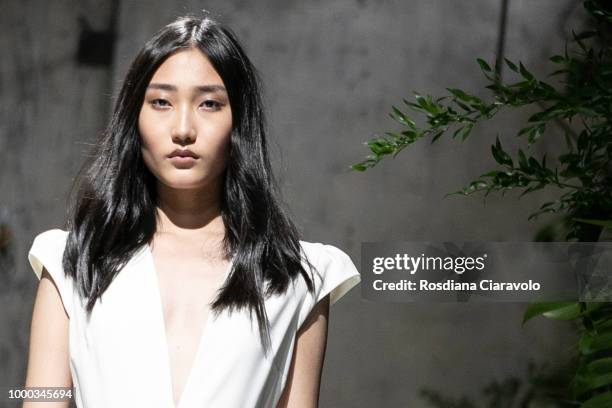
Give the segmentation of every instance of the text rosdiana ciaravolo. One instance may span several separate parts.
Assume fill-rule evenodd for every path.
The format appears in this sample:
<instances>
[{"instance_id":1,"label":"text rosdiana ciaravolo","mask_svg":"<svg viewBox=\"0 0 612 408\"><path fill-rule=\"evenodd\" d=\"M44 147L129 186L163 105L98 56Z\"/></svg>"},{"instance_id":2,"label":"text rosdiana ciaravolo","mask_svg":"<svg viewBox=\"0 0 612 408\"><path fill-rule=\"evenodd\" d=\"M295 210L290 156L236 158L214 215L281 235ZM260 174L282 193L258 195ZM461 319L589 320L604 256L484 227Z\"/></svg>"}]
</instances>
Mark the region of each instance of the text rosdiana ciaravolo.
<instances>
[{"instance_id":1,"label":"text rosdiana ciaravolo","mask_svg":"<svg viewBox=\"0 0 612 408\"><path fill-rule=\"evenodd\" d=\"M540 291L540 283L530 280L527 282L499 282L488 279L484 279L477 282L457 282L451 279L443 281L438 281L434 282L422 279L417 282L409 280L403 279L397 282L385 282L382 280L373 280L373 286L374 290L381 291L391 290L392 291L475 291L535 291Z\"/></svg>"},{"instance_id":2,"label":"text rosdiana ciaravolo","mask_svg":"<svg viewBox=\"0 0 612 408\"><path fill-rule=\"evenodd\" d=\"M439 273L453 272L458 275L471 271L477 271L482 272L485 268L487 253L477 257L452 257L426 256L422 254L416 257L405 254L397 254L393 257L377 257L373 259L372 271L375 275L379 275L387 271L394 270L404 271L412 275L420 271L425 271L434 276L440 277ZM500 282L490 279L473 280L469 282L450 279L445 280L439 279L423 279L415 280L403 279L393 282L386 282L381 279L375 279L373 283L373 289L377 291L384 291L388 290L395 291L540 291L540 283L530 280L526 282Z\"/></svg>"}]
</instances>

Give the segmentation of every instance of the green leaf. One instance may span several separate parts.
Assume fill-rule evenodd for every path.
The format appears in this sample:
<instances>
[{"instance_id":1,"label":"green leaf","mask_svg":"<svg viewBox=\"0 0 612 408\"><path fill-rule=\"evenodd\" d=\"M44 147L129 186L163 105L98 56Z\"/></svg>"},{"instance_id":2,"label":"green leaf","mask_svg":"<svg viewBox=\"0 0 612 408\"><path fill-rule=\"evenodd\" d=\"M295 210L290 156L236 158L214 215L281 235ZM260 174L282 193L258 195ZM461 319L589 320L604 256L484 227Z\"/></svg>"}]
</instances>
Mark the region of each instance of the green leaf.
<instances>
[{"instance_id":1,"label":"green leaf","mask_svg":"<svg viewBox=\"0 0 612 408\"><path fill-rule=\"evenodd\" d=\"M531 169L537 171L540 169L540 163L533 157L529 157L528 162Z\"/></svg>"},{"instance_id":2,"label":"green leaf","mask_svg":"<svg viewBox=\"0 0 612 408\"><path fill-rule=\"evenodd\" d=\"M589 302L587 303L586 304L586 312L588 312L590 313L598 310L607 305L607 303L605 302Z\"/></svg>"},{"instance_id":3,"label":"green leaf","mask_svg":"<svg viewBox=\"0 0 612 408\"><path fill-rule=\"evenodd\" d=\"M596 334L586 332L580 337L579 344L579 349L582 355L588 355L599 351L612 349L612 332L610 331Z\"/></svg>"},{"instance_id":4,"label":"green leaf","mask_svg":"<svg viewBox=\"0 0 612 408\"><path fill-rule=\"evenodd\" d=\"M389 136L391 138L383 138L379 140L384 143L390 145L395 148L397 145L398 141L402 141L404 138L398 134L394 132L385 132L385 135Z\"/></svg>"},{"instance_id":5,"label":"green leaf","mask_svg":"<svg viewBox=\"0 0 612 408\"><path fill-rule=\"evenodd\" d=\"M546 123L542 123L532 128L531 129L528 134L528 144L531 145L537 141L544 132L545 131Z\"/></svg>"},{"instance_id":6,"label":"green leaf","mask_svg":"<svg viewBox=\"0 0 612 408\"><path fill-rule=\"evenodd\" d=\"M572 218L572 220L588 224L601 226L608 229L612 229L612 220L594 220L579 218Z\"/></svg>"},{"instance_id":7,"label":"green leaf","mask_svg":"<svg viewBox=\"0 0 612 408\"><path fill-rule=\"evenodd\" d=\"M444 130L439 130L434 134L430 143L431 144L433 144L444 132Z\"/></svg>"},{"instance_id":8,"label":"green leaf","mask_svg":"<svg viewBox=\"0 0 612 408\"><path fill-rule=\"evenodd\" d=\"M400 123L410 127L413 129L416 129L416 125L415 122L408 117L396 107L392 105L392 113L390 113L390 116L395 120Z\"/></svg>"},{"instance_id":9,"label":"green leaf","mask_svg":"<svg viewBox=\"0 0 612 408\"><path fill-rule=\"evenodd\" d=\"M499 175L499 173L502 173L502 171L498 170L493 170L488 172L487 172L481 175L480 177L491 177L493 178Z\"/></svg>"},{"instance_id":10,"label":"green leaf","mask_svg":"<svg viewBox=\"0 0 612 408\"><path fill-rule=\"evenodd\" d=\"M504 165L508 165L512 166L512 160L508 154L504 151L502 147L498 136L497 135L495 145L492 145L491 148L492 154L497 163Z\"/></svg>"},{"instance_id":11,"label":"green leaf","mask_svg":"<svg viewBox=\"0 0 612 408\"><path fill-rule=\"evenodd\" d=\"M524 91L527 91L532 88L531 84L529 81L525 80L523 81L521 81L508 85L509 88L518 88Z\"/></svg>"},{"instance_id":12,"label":"green leaf","mask_svg":"<svg viewBox=\"0 0 612 408\"><path fill-rule=\"evenodd\" d=\"M549 74L548 76L554 76L567 73L569 70L564 68L555 71Z\"/></svg>"},{"instance_id":13,"label":"green leaf","mask_svg":"<svg viewBox=\"0 0 612 408\"><path fill-rule=\"evenodd\" d=\"M383 139L375 139L368 142L368 146L373 153L378 156L388 154L394 152L394 147L389 144L389 142Z\"/></svg>"},{"instance_id":14,"label":"green leaf","mask_svg":"<svg viewBox=\"0 0 612 408\"><path fill-rule=\"evenodd\" d=\"M526 69L522 63L523 62L519 62L520 66L519 69L520 73L523 77L529 81L530 81L534 80L534 76Z\"/></svg>"},{"instance_id":15,"label":"green leaf","mask_svg":"<svg viewBox=\"0 0 612 408\"><path fill-rule=\"evenodd\" d=\"M483 60L484 59L477 58L477 61L480 67L483 71L490 72L492 71L490 65L489 67L488 63Z\"/></svg>"},{"instance_id":16,"label":"green leaf","mask_svg":"<svg viewBox=\"0 0 612 408\"><path fill-rule=\"evenodd\" d=\"M527 158L522 149L518 148L519 168L525 172L529 172L530 168L529 164L528 163Z\"/></svg>"},{"instance_id":17,"label":"green leaf","mask_svg":"<svg viewBox=\"0 0 612 408\"><path fill-rule=\"evenodd\" d=\"M559 94L557 90L553 87L547 83L542 81L538 81L539 86L541 87L543 91L547 94L546 97L551 99L554 98L558 97Z\"/></svg>"},{"instance_id":18,"label":"green leaf","mask_svg":"<svg viewBox=\"0 0 612 408\"><path fill-rule=\"evenodd\" d=\"M415 98L417 102L423 109L428 110L429 106L425 98L419 94L415 94Z\"/></svg>"},{"instance_id":19,"label":"green leaf","mask_svg":"<svg viewBox=\"0 0 612 408\"><path fill-rule=\"evenodd\" d=\"M454 139L459 133L460 132L464 129L464 127L460 127L456 129L453 133L452 138Z\"/></svg>"},{"instance_id":20,"label":"green leaf","mask_svg":"<svg viewBox=\"0 0 612 408\"><path fill-rule=\"evenodd\" d=\"M522 323L523 325L529 320L537 316L542 316L557 320L573 320L581 315L579 302L539 302L537 303L531 303L527 308L524 314Z\"/></svg>"},{"instance_id":21,"label":"green leaf","mask_svg":"<svg viewBox=\"0 0 612 408\"><path fill-rule=\"evenodd\" d=\"M464 127L460 133L461 140L463 141L470 135L474 125L472 122Z\"/></svg>"},{"instance_id":22,"label":"green leaf","mask_svg":"<svg viewBox=\"0 0 612 408\"><path fill-rule=\"evenodd\" d=\"M531 186L527 188L520 194L519 198L525 195L534 191L539 190L545 187L547 185L543 183L538 183L538 184Z\"/></svg>"},{"instance_id":23,"label":"green leaf","mask_svg":"<svg viewBox=\"0 0 612 408\"><path fill-rule=\"evenodd\" d=\"M587 52L587 49L585 45L582 41L578 34L575 33L574 30L571 30L573 38L573 39L580 47L584 52Z\"/></svg>"},{"instance_id":24,"label":"green leaf","mask_svg":"<svg viewBox=\"0 0 612 408\"><path fill-rule=\"evenodd\" d=\"M528 126L521 129L520 130L518 133L518 136L521 136L531 131L536 125L531 125L533 126Z\"/></svg>"},{"instance_id":25,"label":"green leaf","mask_svg":"<svg viewBox=\"0 0 612 408\"><path fill-rule=\"evenodd\" d=\"M501 150L501 146L499 142L499 139L497 139L495 145L492 145L491 148L491 152L494 158L497 163L502 164L503 161L501 156L499 153L500 148Z\"/></svg>"},{"instance_id":26,"label":"green leaf","mask_svg":"<svg viewBox=\"0 0 612 408\"><path fill-rule=\"evenodd\" d=\"M593 397L588 400L580 405L580 408L608 408L612 406L612 392L605 392L607 393L600 394Z\"/></svg>"},{"instance_id":27,"label":"green leaf","mask_svg":"<svg viewBox=\"0 0 612 408\"><path fill-rule=\"evenodd\" d=\"M576 106L575 109L576 112L587 116L599 116L599 114L595 111L584 106Z\"/></svg>"},{"instance_id":28,"label":"green leaf","mask_svg":"<svg viewBox=\"0 0 612 408\"><path fill-rule=\"evenodd\" d=\"M454 104L455 103L465 111L468 112L472 112L473 110L473 109L459 100L454 100Z\"/></svg>"},{"instance_id":29,"label":"green leaf","mask_svg":"<svg viewBox=\"0 0 612 408\"><path fill-rule=\"evenodd\" d=\"M582 395L587 392L612 384L612 357L603 357L591 361L587 364L580 367L577 372L574 381L574 391L576 395Z\"/></svg>"},{"instance_id":30,"label":"green leaf","mask_svg":"<svg viewBox=\"0 0 612 408\"><path fill-rule=\"evenodd\" d=\"M576 395L584 395L586 392L595 390L604 386L612 384L612 371L611 373L600 375L595 375L588 373L582 376L578 375L575 379L574 386L574 391Z\"/></svg>"},{"instance_id":31,"label":"green leaf","mask_svg":"<svg viewBox=\"0 0 612 408\"><path fill-rule=\"evenodd\" d=\"M532 115L528 118L528 122L536 122L547 121L564 113L562 109L555 107L550 108L543 111L538 112Z\"/></svg>"},{"instance_id":32,"label":"green leaf","mask_svg":"<svg viewBox=\"0 0 612 408\"><path fill-rule=\"evenodd\" d=\"M466 93L460 89L452 88L447 88L447 90L451 93L457 98L463 101L467 102L471 102L474 98Z\"/></svg>"},{"instance_id":33,"label":"green leaf","mask_svg":"<svg viewBox=\"0 0 612 408\"><path fill-rule=\"evenodd\" d=\"M607 374L612 374L612 357L606 357L598 359L589 362L586 367L586 370L590 373L598 375Z\"/></svg>"},{"instance_id":34,"label":"green leaf","mask_svg":"<svg viewBox=\"0 0 612 408\"><path fill-rule=\"evenodd\" d=\"M505 61L508 67L513 71L518 73L519 71L518 67L511 61L506 58L504 58Z\"/></svg>"},{"instance_id":35,"label":"green leaf","mask_svg":"<svg viewBox=\"0 0 612 408\"><path fill-rule=\"evenodd\" d=\"M549 60L555 63L561 63L565 62L566 59L562 56L560 55L556 55L551 57L550 56Z\"/></svg>"},{"instance_id":36,"label":"green leaf","mask_svg":"<svg viewBox=\"0 0 612 408\"><path fill-rule=\"evenodd\" d=\"M608 317L604 317L600 319L597 319L594 324L595 324L598 331L607 331L611 329L612 329L612 318ZM596 302L602 304L608 304L605 302Z\"/></svg>"},{"instance_id":37,"label":"green leaf","mask_svg":"<svg viewBox=\"0 0 612 408\"><path fill-rule=\"evenodd\" d=\"M574 37L575 40L581 40L593 37L597 35L597 32L593 31L586 31L578 34L575 34Z\"/></svg>"},{"instance_id":38,"label":"green leaf","mask_svg":"<svg viewBox=\"0 0 612 408\"><path fill-rule=\"evenodd\" d=\"M573 145L572 136L570 132L569 131L565 131L564 134L567 147L570 152L573 151L574 146Z\"/></svg>"},{"instance_id":39,"label":"green leaf","mask_svg":"<svg viewBox=\"0 0 612 408\"><path fill-rule=\"evenodd\" d=\"M414 130L406 130L400 133L404 136L403 138L403 142L406 143L411 143L415 141L419 136L419 134Z\"/></svg>"}]
</instances>

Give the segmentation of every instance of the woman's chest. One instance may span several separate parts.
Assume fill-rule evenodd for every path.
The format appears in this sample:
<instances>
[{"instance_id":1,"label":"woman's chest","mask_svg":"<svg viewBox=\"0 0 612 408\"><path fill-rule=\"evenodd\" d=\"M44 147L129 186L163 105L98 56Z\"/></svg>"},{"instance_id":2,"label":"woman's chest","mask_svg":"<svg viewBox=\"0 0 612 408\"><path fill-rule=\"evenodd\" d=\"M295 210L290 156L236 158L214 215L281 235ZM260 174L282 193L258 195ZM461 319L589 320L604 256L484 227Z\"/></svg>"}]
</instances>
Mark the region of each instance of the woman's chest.
<instances>
[{"instance_id":1,"label":"woman's chest","mask_svg":"<svg viewBox=\"0 0 612 408\"><path fill-rule=\"evenodd\" d=\"M151 251L151 264L159 295L164 331L162 335L167 352L175 405L179 405L182 393L190 378L208 328L211 306L217 295L229 272L230 262L206 257L196 251L166 250Z\"/></svg>"},{"instance_id":2,"label":"woman's chest","mask_svg":"<svg viewBox=\"0 0 612 408\"><path fill-rule=\"evenodd\" d=\"M227 277L231 265L229 261L209 260L190 254L179 254L175 256L165 253L158 254L152 250L149 262L153 283L151 290L159 295L159 304L161 308L167 342L171 360L178 371L187 369L183 363L191 360L189 355L194 353L201 335L205 328L212 304Z\"/></svg>"},{"instance_id":3,"label":"woman's chest","mask_svg":"<svg viewBox=\"0 0 612 408\"><path fill-rule=\"evenodd\" d=\"M187 273L180 275L185 279L173 280L165 285L164 279L172 272L171 266L159 265L160 270L156 270L156 262L151 254L144 251L125 266L95 306L89 319L84 312L74 313L71 320L70 351L73 368L85 382L95 387L93 380L112 389L124 382L133 384L136 389L148 389L157 385L171 408L178 399L187 401L197 393L201 396L223 388L231 376L231 383L255 384L259 375L263 384L281 374L290 357L296 328L300 299L292 284L284 295L270 297L264 302L270 325L271 351L267 354L263 351L257 320L245 309L212 313L204 304L212 300L224 277L220 279L218 270L216 279L194 278ZM227 264L224 276L232 266ZM182 348L173 355L172 350ZM276 375L269 377L271 371Z\"/></svg>"}]
</instances>

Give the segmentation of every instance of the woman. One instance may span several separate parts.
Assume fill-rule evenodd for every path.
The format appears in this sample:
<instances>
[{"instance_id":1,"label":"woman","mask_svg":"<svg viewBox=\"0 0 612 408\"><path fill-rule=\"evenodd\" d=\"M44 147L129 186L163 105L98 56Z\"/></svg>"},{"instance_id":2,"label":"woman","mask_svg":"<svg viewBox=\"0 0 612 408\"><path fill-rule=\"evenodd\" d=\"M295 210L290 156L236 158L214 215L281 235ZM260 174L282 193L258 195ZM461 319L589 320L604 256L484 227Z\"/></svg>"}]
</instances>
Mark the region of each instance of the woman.
<instances>
[{"instance_id":1,"label":"woman","mask_svg":"<svg viewBox=\"0 0 612 408\"><path fill-rule=\"evenodd\" d=\"M33 313L26 386L73 386L78 407L316 407L327 336L328 307L361 280L350 258L335 246L301 241L296 228L280 207L268 157L259 82L254 68L230 30L209 17L184 16L163 28L144 46L131 65L120 92L109 124L76 182L66 230L49 230L36 237L28 256L40 281Z\"/></svg>"}]
</instances>

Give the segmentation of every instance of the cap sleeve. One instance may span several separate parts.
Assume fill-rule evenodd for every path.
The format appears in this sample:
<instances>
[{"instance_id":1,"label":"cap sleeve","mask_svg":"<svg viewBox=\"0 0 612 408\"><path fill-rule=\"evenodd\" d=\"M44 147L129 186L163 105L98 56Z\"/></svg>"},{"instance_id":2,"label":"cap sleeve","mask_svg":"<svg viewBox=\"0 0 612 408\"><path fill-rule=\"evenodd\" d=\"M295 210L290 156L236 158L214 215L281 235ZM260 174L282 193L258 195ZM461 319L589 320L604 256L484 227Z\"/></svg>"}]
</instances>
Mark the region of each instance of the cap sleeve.
<instances>
[{"instance_id":1,"label":"cap sleeve","mask_svg":"<svg viewBox=\"0 0 612 408\"><path fill-rule=\"evenodd\" d=\"M64 270L62 264L63 254L66 242L67 232L58 229L54 229L43 232L36 236L30 249L28 255L28 259L31 266L38 279L41 280L43 267L48 271L58 289L65 310L69 317L71 316L72 294L72 283L70 278L65 276Z\"/></svg>"},{"instance_id":2,"label":"cap sleeve","mask_svg":"<svg viewBox=\"0 0 612 408\"><path fill-rule=\"evenodd\" d=\"M299 317L298 328L300 328L316 304L327 295L330 294L330 306L334 304L350 290L361 281L360 275L350 257L344 252L338 248L332 245L316 243L314 247L309 251L309 259L315 268L313 271L315 290L314 295L308 291L300 310Z\"/></svg>"}]
</instances>

